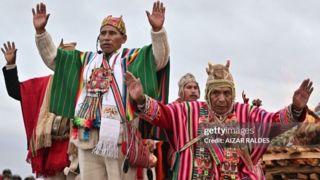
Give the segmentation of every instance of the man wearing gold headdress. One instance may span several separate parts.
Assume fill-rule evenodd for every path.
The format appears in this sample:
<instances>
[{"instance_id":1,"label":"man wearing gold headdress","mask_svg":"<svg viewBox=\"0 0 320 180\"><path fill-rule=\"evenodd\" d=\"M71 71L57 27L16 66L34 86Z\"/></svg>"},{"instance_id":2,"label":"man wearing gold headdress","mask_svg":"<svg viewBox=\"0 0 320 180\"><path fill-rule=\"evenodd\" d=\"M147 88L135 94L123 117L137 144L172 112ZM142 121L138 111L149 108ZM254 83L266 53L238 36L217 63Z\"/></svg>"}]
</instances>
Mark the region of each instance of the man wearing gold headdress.
<instances>
[{"instance_id":1,"label":"man wearing gold headdress","mask_svg":"<svg viewBox=\"0 0 320 180\"><path fill-rule=\"evenodd\" d=\"M165 105L155 100L144 94L140 80L135 78L129 71L127 74L126 81L130 95L137 104L137 111L142 119L146 120L157 126L164 128L171 133L170 141L175 151L174 179L197 179L234 180L245 179L260 180L265 178L259 167L255 167L258 161L264 153L272 137L285 130L287 125L296 122L302 122L305 118L307 107L306 105L313 90L312 83L309 79L303 81L299 88L294 92L292 104L282 109L275 113L271 113L257 107L235 102L235 85L231 74L229 71L229 61L226 66L218 64L214 65L210 64L207 70L208 76L205 93L205 102L192 101L192 102L176 103ZM273 131L277 128L277 132Z\"/></svg>"},{"instance_id":2,"label":"man wearing gold headdress","mask_svg":"<svg viewBox=\"0 0 320 180\"><path fill-rule=\"evenodd\" d=\"M133 106L127 96L126 87L124 83L124 75L128 69L142 80L144 89L148 95L166 104L168 91L169 65L169 49L166 32L163 26L165 17L165 8L162 3L158 1L153 4L153 9L151 15L147 10L147 17L152 28L151 33L152 45L145 46L141 48L131 49L121 47L127 41L126 29L122 17L107 16L102 22L99 35L97 41L101 49L96 52L65 51L55 47L49 34L45 29L49 16L46 12L46 7L43 3L37 4L36 9L32 9L33 15L33 22L36 32L36 42L39 52L45 63L48 67L55 71L52 87L50 111L58 115L65 117L74 118L73 125L72 139L78 148L81 179L134 179L136 170L133 168L129 168L129 172L125 174L122 171L125 155L122 150L132 146L122 146L126 133L124 126L124 121L130 121L134 119ZM151 157L149 164L151 167L155 162Z\"/></svg>"}]
</instances>

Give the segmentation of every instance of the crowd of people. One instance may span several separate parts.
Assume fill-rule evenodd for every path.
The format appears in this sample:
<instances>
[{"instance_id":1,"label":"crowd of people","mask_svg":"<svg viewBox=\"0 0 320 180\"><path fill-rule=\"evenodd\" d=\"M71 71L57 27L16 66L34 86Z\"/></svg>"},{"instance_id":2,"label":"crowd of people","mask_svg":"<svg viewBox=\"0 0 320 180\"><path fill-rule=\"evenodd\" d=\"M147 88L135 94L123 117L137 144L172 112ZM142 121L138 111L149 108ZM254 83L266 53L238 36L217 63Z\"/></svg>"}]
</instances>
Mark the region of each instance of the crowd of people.
<instances>
[{"instance_id":1,"label":"crowd of people","mask_svg":"<svg viewBox=\"0 0 320 180\"><path fill-rule=\"evenodd\" d=\"M303 122L308 112L307 104L314 87L310 79L304 80L294 93L290 104L276 112L268 112L260 107L262 102L258 99L251 106L243 94L244 103L235 102L235 85L232 74L229 70L230 62L224 64L209 64L206 70L208 76L205 88L205 102L200 102L200 87L193 74L189 73L182 76L178 83L179 90L177 99L173 102L168 102L170 71L170 50L166 31L164 27L165 15L165 5L158 1L153 4L152 12L146 12L151 29L151 44L138 48L127 48L123 47L127 39L126 27L122 17L105 16L100 27L95 51L80 51L75 48L76 43L55 45L46 27L49 20L49 14L44 3L37 4L32 11L36 45L44 64L53 71L53 75L47 75L20 82L16 62L17 49L14 42L6 42L1 49L7 64L3 68L7 91L10 97L20 101L26 133L28 149L27 159L36 177L64 180L79 179L187 179L242 179L262 180L264 176L260 161L271 139L296 123ZM223 133L227 130L248 130L247 133ZM8 178L5 170L1 178Z\"/></svg>"},{"instance_id":2,"label":"crowd of people","mask_svg":"<svg viewBox=\"0 0 320 180\"><path fill-rule=\"evenodd\" d=\"M0 180L22 180L22 177L20 175L16 174L12 174L12 171L9 169L5 169L2 172L1 176L0 174ZM31 175L32 176L28 176L23 179L25 180L35 180L35 177Z\"/></svg>"}]
</instances>

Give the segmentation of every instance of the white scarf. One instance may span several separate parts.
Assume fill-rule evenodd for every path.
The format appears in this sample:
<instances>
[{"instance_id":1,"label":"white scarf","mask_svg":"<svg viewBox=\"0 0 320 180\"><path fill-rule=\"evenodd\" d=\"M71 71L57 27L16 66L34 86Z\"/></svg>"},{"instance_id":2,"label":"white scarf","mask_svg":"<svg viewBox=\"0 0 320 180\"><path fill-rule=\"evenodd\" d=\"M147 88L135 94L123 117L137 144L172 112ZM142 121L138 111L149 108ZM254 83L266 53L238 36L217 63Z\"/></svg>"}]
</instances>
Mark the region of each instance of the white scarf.
<instances>
[{"instance_id":1,"label":"white scarf","mask_svg":"<svg viewBox=\"0 0 320 180\"><path fill-rule=\"evenodd\" d=\"M117 105L112 91L110 86L109 91L102 95L102 101L101 118L101 122L99 134L99 141L93 150L93 153L99 155L114 158L118 158L118 141L120 133L120 128L121 118L117 109ZM112 68L112 64L116 61L114 67L113 72L121 94L122 96L123 92L122 88L123 82L123 77L121 63L121 58L123 49L120 49L118 52L113 54L109 61L110 68ZM88 82L90 80L90 76L93 69L101 67L103 58L103 54L98 54L86 65L84 71L83 75L84 83ZM76 114L80 110L80 106L83 102L87 94L85 86L82 91L76 106Z\"/></svg>"}]
</instances>

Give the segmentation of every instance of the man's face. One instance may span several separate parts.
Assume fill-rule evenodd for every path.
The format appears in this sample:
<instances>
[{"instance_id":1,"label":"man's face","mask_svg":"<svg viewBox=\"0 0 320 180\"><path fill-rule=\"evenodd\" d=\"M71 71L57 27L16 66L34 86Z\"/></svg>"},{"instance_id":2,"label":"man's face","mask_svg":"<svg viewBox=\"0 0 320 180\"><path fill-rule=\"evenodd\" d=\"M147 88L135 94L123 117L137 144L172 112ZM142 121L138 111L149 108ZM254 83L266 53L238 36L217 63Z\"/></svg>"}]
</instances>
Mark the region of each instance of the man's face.
<instances>
[{"instance_id":1,"label":"man's face","mask_svg":"<svg viewBox=\"0 0 320 180\"><path fill-rule=\"evenodd\" d=\"M211 91L210 95L211 107L214 112L220 115L222 115L228 112L231 107L232 103L232 92L231 88L227 87L223 87L219 88L215 88Z\"/></svg>"},{"instance_id":2,"label":"man's face","mask_svg":"<svg viewBox=\"0 0 320 180\"><path fill-rule=\"evenodd\" d=\"M104 53L109 54L110 54L116 51L121 48L121 45L125 43L127 38L126 35L120 33L115 27L108 25L106 25L101 28L99 36L100 47Z\"/></svg>"},{"instance_id":3,"label":"man's face","mask_svg":"<svg viewBox=\"0 0 320 180\"><path fill-rule=\"evenodd\" d=\"M184 97L184 101L197 101L195 100L199 99L199 88L197 84L198 83L192 82L187 83L184 87L183 91Z\"/></svg>"}]
</instances>

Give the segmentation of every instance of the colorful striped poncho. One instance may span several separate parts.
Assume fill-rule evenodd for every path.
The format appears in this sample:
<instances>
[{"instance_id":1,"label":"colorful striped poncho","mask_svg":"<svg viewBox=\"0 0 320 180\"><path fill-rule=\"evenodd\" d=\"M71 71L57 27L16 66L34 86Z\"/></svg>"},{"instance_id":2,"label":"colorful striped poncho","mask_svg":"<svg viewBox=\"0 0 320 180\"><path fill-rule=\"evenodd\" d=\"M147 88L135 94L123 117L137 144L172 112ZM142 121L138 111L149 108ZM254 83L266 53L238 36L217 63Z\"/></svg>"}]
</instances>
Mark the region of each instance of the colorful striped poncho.
<instances>
[{"instance_id":1,"label":"colorful striped poncho","mask_svg":"<svg viewBox=\"0 0 320 180\"><path fill-rule=\"evenodd\" d=\"M69 51L58 49L57 55L55 61L56 65L52 87L50 110L50 112L66 117L73 118L75 113L75 107L76 101L79 96L84 85L84 82L82 82L83 70L86 65L96 54L92 52L81 52L77 50ZM165 68L157 72L156 69L156 65L152 50L152 45L149 45L142 48L130 49L123 48L122 59L121 57L123 72L128 70L141 79L145 92L150 96L164 103L166 103L168 99L169 71L169 61ZM123 88L123 95L122 100L126 110L127 120L131 121L134 117L134 112L132 104L127 96L126 88L126 84L119 85L119 88ZM150 131L151 126L149 126L147 130L143 124L143 131L148 134Z\"/></svg>"},{"instance_id":2,"label":"colorful striped poncho","mask_svg":"<svg viewBox=\"0 0 320 180\"><path fill-rule=\"evenodd\" d=\"M174 179L178 179L185 180L192 179L195 159L195 144L191 145L190 147L179 153L178 152L182 147L190 141L198 136L199 123L203 121L205 117L208 117L208 105L204 102L193 102L175 103L167 105L158 102L151 98L147 97L146 107L144 111L140 113L140 117L150 122L154 125L165 128L169 136L170 142L176 152L174 167ZM275 113L266 112L265 110L247 104L235 103L233 109L234 116L240 125L243 126L250 127L255 126L255 133L251 136L262 137L270 137L277 135L285 130L291 122L298 122L293 117L290 110L291 106L282 109ZM258 145L249 144L248 147L250 159L253 164L253 168L251 171L244 159L240 158L239 171L240 178L248 177L254 180L259 180L264 179L263 171L257 166L259 160L266 150L268 144ZM209 149L213 146L215 157L212 153L212 164L213 168L211 174L214 179L219 180L221 175L218 164L222 162L221 154L224 149L216 148L217 144L210 144ZM301 117L301 121L305 118ZM279 128L275 128L277 124Z\"/></svg>"}]
</instances>

